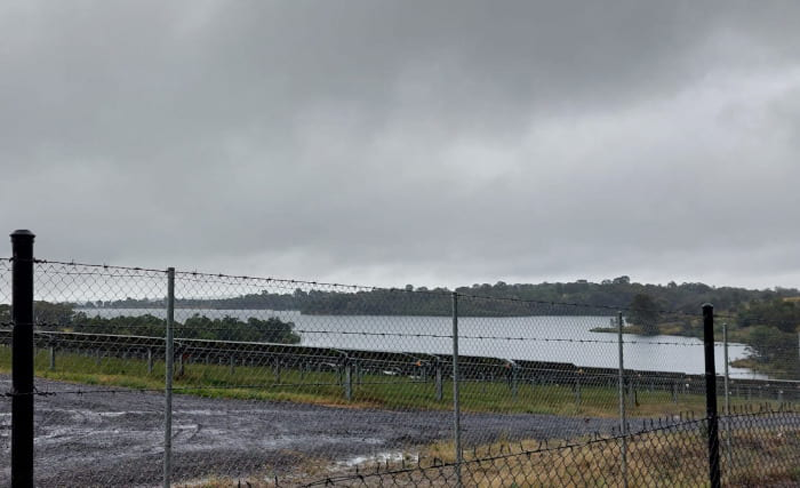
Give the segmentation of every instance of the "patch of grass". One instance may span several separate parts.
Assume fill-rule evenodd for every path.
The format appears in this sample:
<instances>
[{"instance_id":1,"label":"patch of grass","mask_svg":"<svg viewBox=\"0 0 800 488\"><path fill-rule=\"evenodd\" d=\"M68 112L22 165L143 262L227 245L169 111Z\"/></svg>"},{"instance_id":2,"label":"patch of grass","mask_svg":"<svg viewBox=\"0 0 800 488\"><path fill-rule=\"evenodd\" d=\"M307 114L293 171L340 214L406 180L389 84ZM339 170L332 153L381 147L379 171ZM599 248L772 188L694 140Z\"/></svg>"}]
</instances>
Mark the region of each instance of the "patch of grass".
<instances>
[{"instance_id":1,"label":"patch of grass","mask_svg":"<svg viewBox=\"0 0 800 488\"><path fill-rule=\"evenodd\" d=\"M509 442L503 439L465 450L461 471L469 486L483 487L622 486L625 477L631 487L662 486L701 487L708 485L707 444L699 423L680 429L667 429L632 435L625 439L627 467L625 475L622 468L622 438L603 439L579 438L569 442L530 440ZM732 450L730 459L722 448L721 465L724 485L734 487L777 486L796 486L800 479L800 471L797 467L797 454L800 447L800 431L796 428L787 430L773 426L768 428L751 428L730 431ZM454 483L455 472L451 464L455 462L453 442L437 442L425 448L420 454L424 460L419 470L380 477L367 477L358 486L378 486L388 482L403 485L418 480L438 480L431 486L446 486Z\"/></svg>"},{"instance_id":2,"label":"patch of grass","mask_svg":"<svg viewBox=\"0 0 800 488\"><path fill-rule=\"evenodd\" d=\"M340 375L332 371L306 371L284 368L278 371L269 366L237 366L232 372L229 365L189 363L185 365L184 374L174 377L175 392L213 398L283 401L354 408L416 409L451 411L453 390L451 381L444 381L442 401L436 400L436 387L434 381L376 374L357 375L353 382L353 400L346 401ZM618 413L617 386L592 384L588 379L577 391L573 385L518 383L516 396L507 381L465 381L461 383L461 407L464 412L522 413L585 417L616 417ZM39 350L35 357L35 373L37 377L79 384L130 388L140 390L163 391L165 368L163 361L154 362L152 372L148 372L146 360L111 357L100 358L78 353L57 352L54 370L50 370L48 350ZM671 392L641 388L637 392L637 405L628 405L629 417L673 416L686 411L702 412L706 406L703 395L679 394L674 403ZM0 347L0 371L9 373L11 360L9 347ZM733 405L763 404L765 400L757 398L750 401L734 396Z\"/></svg>"}]
</instances>

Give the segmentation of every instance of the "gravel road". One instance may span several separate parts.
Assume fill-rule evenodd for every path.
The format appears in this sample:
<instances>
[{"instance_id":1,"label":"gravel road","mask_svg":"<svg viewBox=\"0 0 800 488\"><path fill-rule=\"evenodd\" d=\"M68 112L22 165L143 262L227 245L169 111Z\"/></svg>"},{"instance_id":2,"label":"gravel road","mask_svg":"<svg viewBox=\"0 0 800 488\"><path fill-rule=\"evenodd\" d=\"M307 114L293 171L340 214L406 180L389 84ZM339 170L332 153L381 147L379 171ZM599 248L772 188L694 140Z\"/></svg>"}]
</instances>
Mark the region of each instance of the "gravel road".
<instances>
[{"instance_id":1,"label":"gravel road","mask_svg":"<svg viewBox=\"0 0 800 488\"><path fill-rule=\"evenodd\" d=\"M323 470L333 462L344 466L385 454L413 453L417 447L452 436L452 413L445 412L356 409L277 402L262 402L210 399L177 394L174 398L173 443L174 480L188 482L215 476L245 477L252 474L287 476L309 468ZM163 467L163 395L68 384L37 379L37 388L55 395L36 397L36 478L38 486L158 486ZM609 432L616 423L613 419L571 418L542 415L469 414L462 417L465 445L488 442L499 438L568 438L589 432ZM0 430L1 458L0 485L8 485L10 477L10 400L0 401ZM6 392L11 386L7 376L0 379ZM93 391L84 394L70 393L79 389Z\"/></svg>"}]
</instances>

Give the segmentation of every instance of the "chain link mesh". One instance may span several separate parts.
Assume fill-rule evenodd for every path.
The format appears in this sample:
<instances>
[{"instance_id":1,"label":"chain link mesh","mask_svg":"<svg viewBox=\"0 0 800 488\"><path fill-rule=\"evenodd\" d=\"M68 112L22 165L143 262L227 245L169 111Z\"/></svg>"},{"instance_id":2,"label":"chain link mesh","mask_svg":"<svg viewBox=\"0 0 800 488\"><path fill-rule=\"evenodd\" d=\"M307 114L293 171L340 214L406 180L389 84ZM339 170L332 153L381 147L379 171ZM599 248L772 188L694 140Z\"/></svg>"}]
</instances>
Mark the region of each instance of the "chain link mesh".
<instances>
[{"instance_id":1,"label":"chain link mesh","mask_svg":"<svg viewBox=\"0 0 800 488\"><path fill-rule=\"evenodd\" d=\"M288 280L179 272L175 274L171 476L175 486L282 486L318 484L432 486L489 486L620 485L625 477L631 486L703 484L708 472L703 341L693 337L640 335L623 320L624 371L619 371L619 313L616 308L478 296L439 289L385 289ZM153 486L161 483L164 460L166 339L168 271L91 265L38 260L35 265L36 478L41 486ZM733 369L727 404L720 403L720 443L724 482L734 487L756 481L784 483L796 476L787 463L797 454L797 381L761 377L745 369ZM10 384L10 259L0 261L0 303L3 380ZM9 467L10 395L1 401L3 462ZM700 316L670 312L669 320L688 330L702 326ZM735 360L746 356L748 351L736 343L729 348ZM717 372L724 372L722 346L717 348ZM717 379L718 395L725 397L723 380Z\"/></svg>"},{"instance_id":2,"label":"chain link mesh","mask_svg":"<svg viewBox=\"0 0 800 488\"><path fill-rule=\"evenodd\" d=\"M12 326L10 305L11 299L12 264L10 258L0 258L0 335L0 368L0 378L3 384L3 392L11 392L12 386L10 372L10 333ZM7 484L10 479L11 451L11 409L12 397L4 394L0 400L0 465L2 469L0 473L0 483Z\"/></svg>"},{"instance_id":3,"label":"chain link mesh","mask_svg":"<svg viewBox=\"0 0 800 488\"><path fill-rule=\"evenodd\" d=\"M564 442L524 441L516 443L504 441L484 446L466 454L458 471L452 458L409 467L387 465L368 472L328 478L309 483L304 486L456 486L460 481L462 485L479 487L510 486L528 487L563 486L707 486L708 472L706 418L670 424L650 426L624 436L588 436ZM734 448L730 457L722 457L723 486L795 486L800 479L796 466L800 456L800 412L787 406L774 410L763 404L760 408L737 409L737 413L723 419L732 434ZM627 466L621 464L623 445L626 452Z\"/></svg>"},{"instance_id":4,"label":"chain link mesh","mask_svg":"<svg viewBox=\"0 0 800 488\"><path fill-rule=\"evenodd\" d=\"M412 458L418 446L451 437L452 384L446 354L453 340L449 329L450 297L433 294L425 316L396 315L397 310L414 310L418 297L409 292L280 280L181 273L176 274L176 320L184 325L176 327L176 342L180 351L176 386L190 388L193 393L217 401L215 413L203 416L204 429L214 433L202 441L203 449L175 444L176 471L186 479L253 480L293 479L299 466L314 467L321 473L370 460ZM196 423L195 396L178 396L175 401L175 420L177 426ZM298 305L306 308L305 313L297 312ZM383 294L376 303L373 293Z\"/></svg>"},{"instance_id":5,"label":"chain link mesh","mask_svg":"<svg viewBox=\"0 0 800 488\"><path fill-rule=\"evenodd\" d=\"M34 312L35 372L35 473L37 484L44 486L131 486L152 484L161 478L164 434L164 298L166 294L166 276L163 271L51 262L36 262L34 266L35 292ZM143 316L110 312L138 300L151 301L156 314Z\"/></svg>"}]
</instances>

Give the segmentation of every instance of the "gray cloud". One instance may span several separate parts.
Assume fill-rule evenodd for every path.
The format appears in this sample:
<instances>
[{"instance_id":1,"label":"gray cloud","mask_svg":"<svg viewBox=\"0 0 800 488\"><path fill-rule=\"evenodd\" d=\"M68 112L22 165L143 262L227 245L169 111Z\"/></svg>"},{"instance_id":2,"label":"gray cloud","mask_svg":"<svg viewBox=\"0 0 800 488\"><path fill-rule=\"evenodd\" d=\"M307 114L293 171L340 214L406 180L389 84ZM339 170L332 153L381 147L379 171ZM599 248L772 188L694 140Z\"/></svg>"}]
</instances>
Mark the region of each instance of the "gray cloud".
<instances>
[{"instance_id":1,"label":"gray cloud","mask_svg":"<svg viewBox=\"0 0 800 488\"><path fill-rule=\"evenodd\" d=\"M0 159L4 175L0 220L5 228L30 227L39 234L38 255L57 258L374 283L462 284L477 281L534 281L626 275L647 281L694 280L755 286L797 286L800 271L793 257L799 167L796 163L800 74L800 35L793 24L799 7L791 1L752 9L747 3L645 2L425 2L295 2L245 3L201 2L132 2L8 3L0 9Z\"/></svg>"}]
</instances>

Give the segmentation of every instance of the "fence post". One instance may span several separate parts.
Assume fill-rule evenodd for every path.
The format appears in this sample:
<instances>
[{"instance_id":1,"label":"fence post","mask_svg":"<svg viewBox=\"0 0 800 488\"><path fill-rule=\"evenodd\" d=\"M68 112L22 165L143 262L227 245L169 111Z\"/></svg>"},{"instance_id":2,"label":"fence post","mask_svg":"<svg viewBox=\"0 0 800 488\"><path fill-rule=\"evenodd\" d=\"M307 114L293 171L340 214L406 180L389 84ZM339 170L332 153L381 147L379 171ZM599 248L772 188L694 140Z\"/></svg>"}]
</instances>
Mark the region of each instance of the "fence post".
<instances>
[{"instance_id":1,"label":"fence post","mask_svg":"<svg viewBox=\"0 0 800 488\"><path fill-rule=\"evenodd\" d=\"M727 322L723 324L724 378L724 410L726 418L725 425L727 428L725 434L726 450L727 468L728 470L732 469L731 433L730 404L729 379L729 359Z\"/></svg>"},{"instance_id":2,"label":"fence post","mask_svg":"<svg viewBox=\"0 0 800 488\"><path fill-rule=\"evenodd\" d=\"M636 389L636 385L633 377L632 376L628 382L628 398L632 409L636 407L636 396L637 394Z\"/></svg>"},{"instance_id":3,"label":"fence post","mask_svg":"<svg viewBox=\"0 0 800 488\"><path fill-rule=\"evenodd\" d=\"M34 487L34 481L34 358L33 335L33 305L34 293L33 244L35 235L27 230L16 230L11 235L13 263L12 268L12 319L13 325L12 348L12 394L11 482L13 487Z\"/></svg>"},{"instance_id":4,"label":"fence post","mask_svg":"<svg viewBox=\"0 0 800 488\"><path fill-rule=\"evenodd\" d=\"M441 402L443 398L443 377L442 366L441 362L437 357L436 362L435 378L436 400Z\"/></svg>"},{"instance_id":5,"label":"fence post","mask_svg":"<svg viewBox=\"0 0 800 488\"><path fill-rule=\"evenodd\" d=\"M622 335L623 321L623 316L621 310L617 316L618 328L618 355L619 359L618 378L618 394L620 421L621 443L621 473L624 488L628 487L627 476L627 437L625 398L624 375L623 333Z\"/></svg>"},{"instance_id":6,"label":"fence post","mask_svg":"<svg viewBox=\"0 0 800 488\"><path fill-rule=\"evenodd\" d=\"M708 427L709 479L711 488L719 488L721 483L720 468L718 425L716 387L716 377L714 353L714 333L713 304L704 304L702 308L704 325L704 347L707 417Z\"/></svg>"},{"instance_id":7,"label":"fence post","mask_svg":"<svg viewBox=\"0 0 800 488\"><path fill-rule=\"evenodd\" d=\"M51 344L49 347L49 369L50 371L54 371L56 366L56 357L55 346Z\"/></svg>"},{"instance_id":8,"label":"fence post","mask_svg":"<svg viewBox=\"0 0 800 488\"><path fill-rule=\"evenodd\" d=\"M147 371L148 375L152 374L154 365L153 364L153 353L152 348L147 348Z\"/></svg>"},{"instance_id":9,"label":"fence post","mask_svg":"<svg viewBox=\"0 0 800 488\"><path fill-rule=\"evenodd\" d=\"M172 400L174 357L174 304L175 300L174 290L175 282L175 269L171 267L167 269L167 300L166 341L166 349L165 362L166 366L165 383L165 414L163 484L163 488L169 488L171 484L172 426Z\"/></svg>"},{"instance_id":10,"label":"fence post","mask_svg":"<svg viewBox=\"0 0 800 488\"><path fill-rule=\"evenodd\" d=\"M184 377L185 371L184 350L183 352L184 347L179 342L179 351L177 355L178 363L178 368L177 377ZM173 350L174 352L174 347Z\"/></svg>"},{"instance_id":11,"label":"fence post","mask_svg":"<svg viewBox=\"0 0 800 488\"><path fill-rule=\"evenodd\" d=\"M458 347L458 296L456 292L452 292L452 324L453 346L453 394L454 416L454 442L456 462L455 466L456 482L456 487L462 487L461 466L463 462L463 453L461 443L461 438L459 392L459 379L458 358L459 354Z\"/></svg>"},{"instance_id":12,"label":"fence post","mask_svg":"<svg viewBox=\"0 0 800 488\"><path fill-rule=\"evenodd\" d=\"M352 364L349 358L347 358L344 367L344 383L345 397L347 401L352 401Z\"/></svg>"},{"instance_id":13,"label":"fence post","mask_svg":"<svg viewBox=\"0 0 800 488\"><path fill-rule=\"evenodd\" d=\"M729 369L728 346L728 342L727 323L723 323L723 342L724 364L724 409L725 415L730 415L729 390Z\"/></svg>"},{"instance_id":14,"label":"fence post","mask_svg":"<svg viewBox=\"0 0 800 488\"><path fill-rule=\"evenodd\" d=\"M515 403L518 398L518 367L516 363L511 364L512 388L512 399Z\"/></svg>"}]
</instances>

